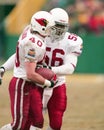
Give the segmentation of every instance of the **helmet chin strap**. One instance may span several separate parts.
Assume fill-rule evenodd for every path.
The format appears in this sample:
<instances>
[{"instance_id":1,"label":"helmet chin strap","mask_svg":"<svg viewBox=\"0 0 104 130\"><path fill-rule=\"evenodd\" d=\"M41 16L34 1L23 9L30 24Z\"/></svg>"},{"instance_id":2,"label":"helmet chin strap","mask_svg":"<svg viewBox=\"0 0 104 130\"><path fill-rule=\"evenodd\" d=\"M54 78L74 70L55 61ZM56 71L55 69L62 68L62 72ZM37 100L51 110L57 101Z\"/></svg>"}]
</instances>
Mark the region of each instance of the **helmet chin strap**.
<instances>
[{"instance_id":1,"label":"helmet chin strap","mask_svg":"<svg viewBox=\"0 0 104 130\"><path fill-rule=\"evenodd\" d=\"M46 36L43 35L36 31L33 31L33 34L38 35L39 39L40 38L43 42Z\"/></svg>"},{"instance_id":2,"label":"helmet chin strap","mask_svg":"<svg viewBox=\"0 0 104 130\"><path fill-rule=\"evenodd\" d=\"M40 35L42 34L37 33L38 36L43 42L46 36Z\"/></svg>"},{"instance_id":3,"label":"helmet chin strap","mask_svg":"<svg viewBox=\"0 0 104 130\"><path fill-rule=\"evenodd\" d=\"M39 33L38 35L39 35L43 38L47 37Z\"/></svg>"},{"instance_id":4,"label":"helmet chin strap","mask_svg":"<svg viewBox=\"0 0 104 130\"><path fill-rule=\"evenodd\" d=\"M35 34L42 37L43 38L47 37L41 34L37 31L34 31L31 27L31 33Z\"/></svg>"}]
</instances>

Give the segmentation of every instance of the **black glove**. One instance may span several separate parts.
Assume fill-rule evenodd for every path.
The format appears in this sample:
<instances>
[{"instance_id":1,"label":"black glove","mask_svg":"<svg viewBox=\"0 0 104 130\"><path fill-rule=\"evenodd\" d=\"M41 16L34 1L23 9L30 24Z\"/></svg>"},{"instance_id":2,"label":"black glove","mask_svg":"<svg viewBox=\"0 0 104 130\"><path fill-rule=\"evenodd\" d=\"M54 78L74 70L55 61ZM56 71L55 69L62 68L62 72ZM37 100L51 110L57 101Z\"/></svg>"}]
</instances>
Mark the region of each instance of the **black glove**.
<instances>
[{"instance_id":1,"label":"black glove","mask_svg":"<svg viewBox=\"0 0 104 130\"><path fill-rule=\"evenodd\" d=\"M46 63L41 63L43 64L37 64L37 68L36 66L37 69L41 68L45 68L52 69L50 65L49 67Z\"/></svg>"},{"instance_id":2,"label":"black glove","mask_svg":"<svg viewBox=\"0 0 104 130\"><path fill-rule=\"evenodd\" d=\"M56 84L58 82L56 74L55 74L51 81L49 82L51 82L51 86L48 88L53 88Z\"/></svg>"},{"instance_id":3,"label":"black glove","mask_svg":"<svg viewBox=\"0 0 104 130\"><path fill-rule=\"evenodd\" d=\"M43 63L43 68L45 68L52 69L51 66L46 65L48 64Z\"/></svg>"},{"instance_id":4,"label":"black glove","mask_svg":"<svg viewBox=\"0 0 104 130\"><path fill-rule=\"evenodd\" d=\"M5 68L1 66L0 69L0 86L2 83L2 78L4 74L5 70Z\"/></svg>"},{"instance_id":5,"label":"black glove","mask_svg":"<svg viewBox=\"0 0 104 130\"><path fill-rule=\"evenodd\" d=\"M51 85L47 87L47 86L42 87L44 88L53 88L56 84L58 82L56 74L54 76L50 81Z\"/></svg>"}]
</instances>

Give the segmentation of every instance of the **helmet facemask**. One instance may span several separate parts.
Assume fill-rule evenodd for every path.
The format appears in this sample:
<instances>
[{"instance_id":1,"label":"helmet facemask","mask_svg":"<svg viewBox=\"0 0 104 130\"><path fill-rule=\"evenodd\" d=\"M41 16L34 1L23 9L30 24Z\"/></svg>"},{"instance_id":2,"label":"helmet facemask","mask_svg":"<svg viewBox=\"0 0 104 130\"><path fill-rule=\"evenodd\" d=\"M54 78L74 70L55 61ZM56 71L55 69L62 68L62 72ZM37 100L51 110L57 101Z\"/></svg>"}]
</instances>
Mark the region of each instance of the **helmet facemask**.
<instances>
[{"instance_id":1,"label":"helmet facemask","mask_svg":"<svg viewBox=\"0 0 104 130\"><path fill-rule=\"evenodd\" d=\"M50 11L50 12L52 15L55 21L55 23L52 34L51 36L52 40L58 40L58 41L62 39L63 39L63 38L65 34L68 30L69 24L69 17L67 13L64 9L59 8L55 8Z\"/></svg>"},{"instance_id":2,"label":"helmet facemask","mask_svg":"<svg viewBox=\"0 0 104 130\"><path fill-rule=\"evenodd\" d=\"M64 23L59 22L55 22L55 26L52 27L51 36L50 36L52 40L58 40L58 41L62 39L63 39L64 36L67 31L68 31L69 25Z\"/></svg>"}]
</instances>

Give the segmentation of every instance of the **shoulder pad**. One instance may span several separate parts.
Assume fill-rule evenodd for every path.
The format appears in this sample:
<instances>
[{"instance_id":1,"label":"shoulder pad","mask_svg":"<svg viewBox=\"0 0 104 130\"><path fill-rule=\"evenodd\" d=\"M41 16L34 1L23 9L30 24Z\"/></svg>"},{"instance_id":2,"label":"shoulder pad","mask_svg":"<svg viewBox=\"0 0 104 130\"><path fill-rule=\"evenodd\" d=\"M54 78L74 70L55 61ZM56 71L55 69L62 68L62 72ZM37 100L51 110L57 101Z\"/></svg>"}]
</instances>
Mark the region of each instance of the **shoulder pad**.
<instances>
[{"instance_id":1,"label":"shoulder pad","mask_svg":"<svg viewBox=\"0 0 104 130\"><path fill-rule=\"evenodd\" d=\"M69 43L73 46L82 45L83 43L83 42L82 38L77 35L73 33L67 33L66 35L66 39L67 38Z\"/></svg>"}]
</instances>

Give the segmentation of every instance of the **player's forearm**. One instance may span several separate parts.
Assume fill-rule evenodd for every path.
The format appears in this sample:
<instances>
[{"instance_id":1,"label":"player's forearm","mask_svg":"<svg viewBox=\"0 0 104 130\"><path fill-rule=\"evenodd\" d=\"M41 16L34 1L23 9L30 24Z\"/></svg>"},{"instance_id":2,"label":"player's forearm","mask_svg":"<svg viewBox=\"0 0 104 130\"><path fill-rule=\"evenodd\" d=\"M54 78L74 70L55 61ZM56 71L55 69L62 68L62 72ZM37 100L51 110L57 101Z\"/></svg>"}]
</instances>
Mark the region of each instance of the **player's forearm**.
<instances>
[{"instance_id":1,"label":"player's forearm","mask_svg":"<svg viewBox=\"0 0 104 130\"><path fill-rule=\"evenodd\" d=\"M5 69L5 71L12 70L14 68L15 58L15 54L14 54L2 65Z\"/></svg>"},{"instance_id":2,"label":"player's forearm","mask_svg":"<svg viewBox=\"0 0 104 130\"><path fill-rule=\"evenodd\" d=\"M42 76L36 72L35 73L36 65L38 65L34 62L25 62L25 67L26 71L27 79L31 80L31 81L40 85L42 85L40 86L44 88L45 87L53 87L54 85L54 83L51 83L53 82L46 79ZM30 68L31 68L31 69L30 70Z\"/></svg>"},{"instance_id":3,"label":"player's forearm","mask_svg":"<svg viewBox=\"0 0 104 130\"><path fill-rule=\"evenodd\" d=\"M65 75L72 74L74 72L75 68L76 67L72 64L66 64L68 65L64 65L57 67L52 67L52 71L57 74L60 75Z\"/></svg>"},{"instance_id":4,"label":"player's forearm","mask_svg":"<svg viewBox=\"0 0 104 130\"><path fill-rule=\"evenodd\" d=\"M65 63L63 65L55 67L52 67L52 71L57 74L60 75L65 75L72 74L74 71L77 64L77 56L76 56L72 54L69 54L71 55L67 55L65 58L65 62L64 60Z\"/></svg>"}]
</instances>

